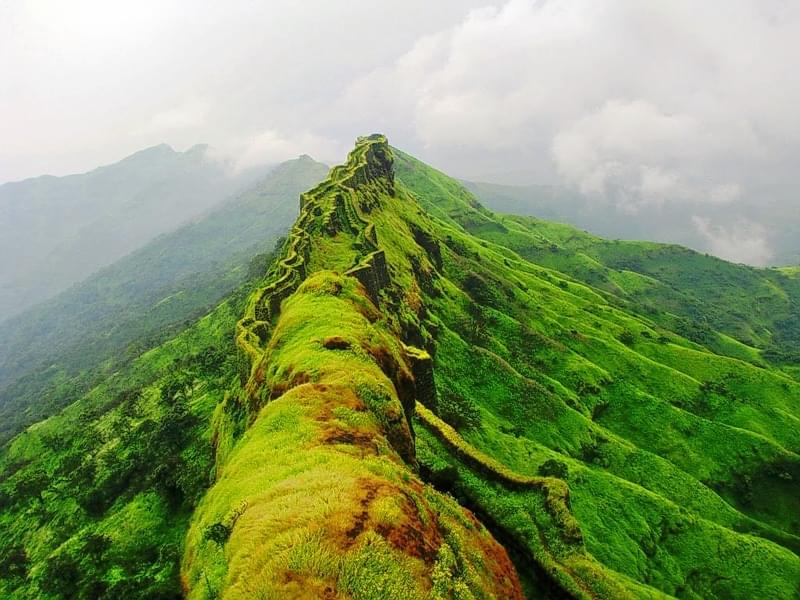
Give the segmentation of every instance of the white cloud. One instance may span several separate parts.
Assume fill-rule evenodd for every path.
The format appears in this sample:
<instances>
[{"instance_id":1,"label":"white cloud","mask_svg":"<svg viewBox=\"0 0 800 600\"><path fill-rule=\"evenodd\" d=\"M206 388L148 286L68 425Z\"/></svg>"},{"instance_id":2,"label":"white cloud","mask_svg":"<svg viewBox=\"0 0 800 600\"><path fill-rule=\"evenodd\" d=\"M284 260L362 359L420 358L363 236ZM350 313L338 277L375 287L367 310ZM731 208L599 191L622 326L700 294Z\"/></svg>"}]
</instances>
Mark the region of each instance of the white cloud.
<instances>
[{"instance_id":1,"label":"white cloud","mask_svg":"<svg viewBox=\"0 0 800 600\"><path fill-rule=\"evenodd\" d=\"M236 172L247 168L267 164L274 164L297 157L302 154L309 154L318 160L332 162L339 160L347 150L346 144L307 132L303 132L290 136L275 130L266 130L252 136L232 140L225 146L215 148L212 155L218 158L223 158L228 162L232 163Z\"/></svg>"},{"instance_id":2,"label":"white cloud","mask_svg":"<svg viewBox=\"0 0 800 600\"><path fill-rule=\"evenodd\" d=\"M200 128L210 112L210 107L207 101L197 98L190 98L177 105L155 113L142 127L130 133L137 136L168 135L176 131Z\"/></svg>"},{"instance_id":3,"label":"white cloud","mask_svg":"<svg viewBox=\"0 0 800 600\"><path fill-rule=\"evenodd\" d=\"M629 101L611 100L596 111L583 117L556 134L553 142L552 153L556 167L566 181L574 184L585 194L607 194L615 190L623 190L627 209L646 204L661 204L668 201L725 203L733 200L740 192L740 185L730 181L712 182L698 181L694 164L720 152L728 134L724 131L710 131L708 126L688 114L668 114L652 104L641 100Z\"/></svg>"},{"instance_id":4,"label":"white cloud","mask_svg":"<svg viewBox=\"0 0 800 600\"><path fill-rule=\"evenodd\" d=\"M743 219L739 220L731 226L714 225L709 218L693 216L692 222L697 231L706 239L710 252L719 257L734 262L762 266L768 264L773 256L773 252L768 242L765 228L759 224Z\"/></svg>"},{"instance_id":5,"label":"white cloud","mask_svg":"<svg viewBox=\"0 0 800 600\"><path fill-rule=\"evenodd\" d=\"M489 159L505 165L537 165L556 182L559 178L588 192L607 193L611 187L629 203L684 201L720 202L734 200L775 157L785 155L787 142L800 143L800 118L789 106L800 104L800 89L787 58L800 50L800 5L751 1L697 3L683 0L666 3L610 2L591 0L513 0L472 11L462 22L425 37L390 66L382 66L353 81L340 98L340 109L356 103L359 115L374 118L388 110L393 125L410 131L428 155L463 173L481 169Z\"/></svg>"}]
</instances>

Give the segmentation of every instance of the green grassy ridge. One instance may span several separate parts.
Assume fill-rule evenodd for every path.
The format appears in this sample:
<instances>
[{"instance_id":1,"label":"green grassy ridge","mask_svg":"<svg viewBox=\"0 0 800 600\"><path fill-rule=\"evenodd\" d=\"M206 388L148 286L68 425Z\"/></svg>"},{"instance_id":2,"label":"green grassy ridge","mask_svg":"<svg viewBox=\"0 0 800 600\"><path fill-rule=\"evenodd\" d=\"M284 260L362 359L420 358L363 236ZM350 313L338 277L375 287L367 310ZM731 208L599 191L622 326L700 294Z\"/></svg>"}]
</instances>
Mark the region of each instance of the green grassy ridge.
<instances>
[{"instance_id":1,"label":"green grassy ridge","mask_svg":"<svg viewBox=\"0 0 800 600\"><path fill-rule=\"evenodd\" d=\"M386 162L392 160L384 137L360 138L346 165L334 168L328 180L301 198L301 215L266 286L253 293L236 339L252 363L247 377L248 407L255 420L243 438L233 447L217 481L199 507L190 530L182 571L189 597L285 597L301 593L358 598L397 597L401 592L413 598L478 597L521 597L516 574L505 552L469 514L416 478L412 469L416 461L406 408L415 398L414 362L430 360L424 352L410 349L399 340L400 319L386 308L403 289L383 274L360 281L361 269L373 270L376 240L382 240L381 253L392 255L393 240L384 238L382 217L407 199L395 197ZM212 544L208 532L225 531L225 537ZM409 258L393 263L399 270L410 263ZM348 269L343 275L325 266ZM367 212L374 229L367 232Z\"/></svg>"},{"instance_id":2,"label":"green grassy ridge","mask_svg":"<svg viewBox=\"0 0 800 600\"><path fill-rule=\"evenodd\" d=\"M763 584L760 578L778 573L776 589L788 590L787 574L779 574L784 565L796 565L796 556L768 539L791 547L797 539L782 528L786 522L761 522L774 516L758 508L747 515L731 505L739 492L716 491L708 486L755 474L765 462L796 459L781 446L794 447L793 432L773 424L769 439L755 429L771 425L758 410L741 428L714 422L721 414L698 416L683 407L673 406L663 422L686 420L688 426L709 430L698 442L678 437L691 460L681 461L649 443L654 434L631 428L631 422L595 424L592 419L613 403L635 402L663 412L667 397L692 398L705 383L649 356L648 338L667 337L658 350L680 366L680 352L704 352L697 346L609 303L614 298L527 262L498 243L476 240L458 227L450 227L420 216L412 202L370 215L390 265L409 265L403 250L414 246L405 233L409 223L427 230L441 246L440 274L424 284L412 268L397 268L394 274L408 273L402 287L414 293L405 304L423 304L429 312L425 327L435 339L437 384L442 397L453 394L497 415L501 422L530 425L515 435L541 441L548 452L580 462L603 460L615 474L600 477L601 487L625 490L611 495L621 531L633 527L623 510L627 498L641 498L636 505L648 527L656 528L663 518L679 519L681 496L689 493L691 510L704 516L694 516L691 540L716 537L738 549L756 532L755 547L768 557L769 571L733 569L729 563L695 559L711 577L739 577L753 588ZM651 580L664 589L709 593L705 581L693 581L686 550L677 544L664 554L663 564L641 566L641 532L636 538L616 535L618 547L603 556L619 577L596 562L591 570L633 591L627 578ZM475 302L461 290L469 285L470 271L486 279L481 318L500 330L484 332L484 340L470 340L474 347L484 346L495 364L483 368L476 355L458 356L443 341L443 329L461 330ZM524 344L514 341L509 329L524 324L536 342L548 347L546 354L527 361ZM496 371L504 364L510 369L488 394L479 393L483 382L470 379L471 375ZM297 239L317 242L319 250L344 253L351 243L324 244L303 228ZM766 377L768 391L797 384L770 372ZM515 379L536 395L528 400L508 394ZM448 379L447 370L456 365L470 365L468 373ZM711 439L722 450L703 461L702 454ZM584 515L590 525L589 540L597 540L600 524ZM742 451L730 457L724 448L754 448L750 458ZM619 338L631 328L640 337L624 344ZM476 208L471 218L490 222L491 215ZM635 569L621 561L618 557L637 557ZM791 503L790 490L778 488L778 495ZM720 357L726 367L738 369L742 366ZM633 455L639 467L624 470ZM334 207L319 211L319 216L335 214ZM781 506L780 515L792 517L788 506ZM752 367L746 374L761 377L761 371ZM745 380L745 389L764 386ZM486 437L502 436L502 431L488 431ZM344 270L349 261L333 258ZM393 318L386 306L382 313Z\"/></svg>"},{"instance_id":3,"label":"green grassy ridge","mask_svg":"<svg viewBox=\"0 0 800 600\"><path fill-rule=\"evenodd\" d=\"M776 370L714 354L673 332L659 316L633 311L631 299L523 257L514 234L453 180L390 149L382 136L360 139L347 165L332 169L331 178L303 197L301 215L271 272L249 298L235 297L180 336L152 351L67 409L16 438L0 469L0 546L4 553L0 592L13 597L47 597L50 577L66 590L130 597L173 597L183 590L195 597L305 594L360 598L387 597L401 588L412 597L512 597L520 591L513 568L497 539L506 545L528 597L568 594L592 598L794 597L800 577L798 546L798 383ZM174 481L168 456L152 455L136 484L118 482L145 441L159 452L177 452L189 479ZM450 445L419 421L410 429L417 399L433 410L438 428L458 436ZM55 473L79 457L79 464L101 467L87 485ZM649 278L631 273L618 276L620 286L648 286ZM206 350L228 348L221 363L207 372ZM508 485L508 479L552 482L554 497L545 488ZM88 503L78 484L108 493ZM175 424L186 417L193 423L175 438ZM475 511L478 521L430 483ZM182 556L180 582L175 557Z\"/></svg>"},{"instance_id":4,"label":"green grassy ridge","mask_svg":"<svg viewBox=\"0 0 800 600\"><path fill-rule=\"evenodd\" d=\"M634 527L630 522L625 523L625 513L623 509L628 498L644 498L637 504L651 527L656 528L660 519L667 518L659 515L672 515L668 517L680 523L678 505L666 499L659 493L649 491L648 486L677 497L687 490L701 496L695 502L695 511L706 502L716 503L723 516L716 517L724 522L724 526L693 517L691 535L685 534L686 539L701 540L705 537L724 539L735 549L741 549L748 537L735 530L755 532L765 537L772 537L786 544L792 544L792 536L738 512L712 491L685 472L678 469L670 462L650 453L638 451L634 445L621 438L617 438L612 447L624 446L638 454L647 466L640 471L626 474L630 478L644 485L622 485L623 492L612 496L614 509L623 526L622 531ZM520 260L499 245L489 246L462 235L456 244L461 254L445 251L443 270L448 271L448 259L454 258L453 265L468 258L472 262L469 266L482 272L487 269L494 273L515 278L525 289L525 293L535 291L552 302L553 295L563 300L557 308L543 307L544 303L540 304L536 317L538 326L544 329L542 336L555 348L564 350L552 353L557 356L570 347L575 325L581 322L581 316L606 298L604 294L598 294L569 279L565 291L560 282L564 280L554 272L547 272L535 267L520 270L506 266L504 262L513 260L519 264ZM599 350L595 345L588 348L571 348L569 352L572 356L568 364L573 375L565 380L559 369L552 371L539 363L534 368L528 367L528 372L539 372L544 386L549 381L559 381L561 387L554 387L559 391L573 389L567 392L570 402L576 402L582 399L578 391L582 386L613 385L607 381L610 372L620 371L619 376L624 379L644 370L644 374L637 375L643 380L642 385L652 382L652 369L664 371L661 384L667 392L675 387L674 381L675 371L652 360L644 360L644 356L631 350L616 338L628 327L636 324L636 332L655 331L650 325L642 326L643 322L626 314L617 307L608 306L601 316L593 314L591 318L602 320L602 325L613 329L611 336L612 343L604 342L603 352L617 356L617 360L603 368L592 369L595 374L591 380L574 378L577 368L595 364L591 356ZM678 592L683 587L694 592L710 590L705 589L706 582L692 580L689 565L693 563L686 559L688 552L679 544L669 548L660 562L645 559L642 564L640 544L646 543L637 541L624 543L617 532L617 554L605 553L604 558L616 570L617 574L588 557L590 566L584 564L582 569L575 569L576 573L582 573L588 582L582 582L589 589L600 580L606 578L627 590L638 595L648 594L657 595L655 589L646 590L639 584L633 583L633 579L653 581L660 587ZM399 225L403 222L413 222L419 218L410 206L402 205L391 211L382 211L372 216L383 248L389 257L389 265L407 265L409 261L397 250L410 245L410 241L401 234L409 229ZM755 547L770 558L766 563L778 572L786 565L796 564L796 557L790 552L763 539L755 538ZM455 307L469 307L471 302L461 302L454 298L441 298L443 286L447 290L446 280L440 280L434 285L439 287L438 292L431 289L432 293L441 299L429 299L428 308L444 316ZM643 473L649 473L656 463L662 472L666 469L666 481L677 476L683 481L683 492L680 486L674 490L664 486L659 477L654 481L644 481ZM473 357L465 361L446 353L446 347L437 342L437 366L445 363L479 365ZM722 573L724 577L730 577L734 571L728 563L716 564L707 560L693 559L716 578L715 573ZM347 250L354 248L349 241L341 240L335 244L324 244L310 235L307 239L317 241L317 250L347 254ZM742 579L746 578L757 587L763 585L763 574L749 569L739 569L736 574ZM550 425L551 433L563 431L555 437L562 440L555 445L570 442L569 437L565 438L563 432L570 430L570 426L565 422ZM624 478L600 478L601 489L617 489L628 480ZM675 348L698 349L697 345L672 335L669 341ZM421 298L426 295L424 291L414 288L420 284L416 275L412 277L406 276L406 288L415 292ZM583 513L590 525L588 540L594 544L601 526ZM783 574L776 578L775 589L784 591L788 588L791 575ZM517 316L530 314L530 306L517 307L510 305L504 308ZM691 377L684 376L686 382L682 384L686 389L700 387L700 382ZM352 262L341 256L330 259L344 268ZM619 357L632 354L626 361L633 364L620 370ZM532 407L534 414L546 415L553 409ZM295 376L293 371L280 374L279 380L292 380ZM503 496L493 495L494 501L483 505L504 504ZM618 557L635 557L634 569ZM446 380L442 384L437 380L441 392L448 393L450 385ZM727 432L734 437L733 444L738 443L738 435L752 435L748 430L739 434ZM331 207L327 210L320 210L319 215L331 215L337 212ZM497 280L496 290L505 290L510 286ZM546 434L546 423L539 428L539 433L530 435L534 437ZM464 283L463 277L455 276L456 290ZM537 526L542 528L545 535L549 535L546 522ZM613 432L603 432L604 437L615 439ZM578 406L586 413L591 414L593 408ZM458 237L458 229L450 230L450 237ZM489 260L489 265L478 266L474 263ZM733 470L738 464L730 464L724 469ZM554 327L560 332L556 338L552 337ZM541 371L549 371L547 379L542 378ZM581 452L582 448L579 443L572 452ZM591 428L596 438L600 427ZM384 313L391 319L391 312L384 308ZM598 336L603 340L609 339L608 334ZM500 352L507 355L509 351L500 347ZM473 399L480 398L480 394L470 394ZM431 229L431 223L426 221L424 226ZM710 517L713 510L706 508L706 512ZM516 416L515 422L526 421ZM710 589L712 595L721 591ZM588 467L587 472L593 473L594 469ZM583 501L586 496L580 495L579 501ZM494 310L499 315L504 313L500 310ZM609 458L614 455L605 450ZM476 372L486 372L478 367ZM297 239L305 239L301 233ZM730 474L723 469L726 478ZM649 522L649 518L655 518L655 522ZM752 591L753 587L742 586ZM397 269L401 274L405 269ZM591 482L597 477L589 477ZM310 362L308 369L314 367ZM780 452L778 447L774 452ZM562 452L562 448L555 449ZM303 233L309 230L304 228Z\"/></svg>"},{"instance_id":5,"label":"green grassy ridge","mask_svg":"<svg viewBox=\"0 0 800 600\"><path fill-rule=\"evenodd\" d=\"M395 387L365 348L381 347L401 365L401 345L362 313L372 308L355 280L321 270L309 277L284 304L270 343L268 368L263 385L273 389L300 375L310 374L311 381L293 386L265 406L230 455L217 481L197 510L188 537L183 569L189 598L226 597L288 597L304 593L359 598L386 598L402 594L412 598L443 598L454 589L470 590L478 597L514 597L513 569L499 546L451 500L422 485L400 457L411 436ZM229 537L219 544L203 537L217 523L231 523ZM336 313L338 320L313 319L313 315ZM329 348L322 342L333 337L343 347ZM418 558L419 551L431 554L432 564ZM498 569L512 578L504 582ZM406 539L406 531L418 532Z\"/></svg>"},{"instance_id":6,"label":"green grassy ridge","mask_svg":"<svg viewBox=\"0 0 800 600\"><path fill-rule=\"evenodd\" d=\"M350 159L352 165L340 165L333 168L328 177L311 190L300 196L301 213L288 235L284 255L279 261L267 285L259 289L253 294L238 328L237 344L253 362L260 356L257 346L267 335L270 320L274 318L279 310L281 301L291 294L307 275L307 263L311 254L313 234L340 228L351 233L355 231L361 244L368 243L372 251L377 249L373 236L367 233L369 224L359 215L352 202L345 201L341 187L348 188L365 178L361 173L369 169L366 145L359 145L353 152ZM334 194L333 202L322 202L330 194Z\"/></svg>"},{"instance_id":7,"label":"green grassy ridge","mask_svg":"<svg viewBox=\"0 0 800 600\"><path fill-rule=\"evenodd\" d=\"M734 264L675 245L602 239L571 226L526 217L494 214L482 207L476 198L458 182L432 169L418 177L416 161L398 151L398 177L415 192L426 209L463 227L473 235L505 245L528 259L627 300L629 307L690 339L697 341L716 352L761 364L766 360L781 365L797 363L796 349L800 336L800 288L790 269L761 269ZM720 333L731 337L740 343L732 345Z\"/></svg>"},{"instance_id":8,"label":"green grassy ridge","mask_svg":"<svg viewBox=\"0 0 800 600\"><path fill-rule=\"evenodd\" d=\"M193 222L160 237L66 291L0 325L0 444L27 425L54 413L144 351L176 335L191 322L204 315L248 277L252 257L273 247L276 239L287 231L297 214L297 195L324 177L327 167L305 156L277 166L253 186Z\"/></svg>"}]
</instances>

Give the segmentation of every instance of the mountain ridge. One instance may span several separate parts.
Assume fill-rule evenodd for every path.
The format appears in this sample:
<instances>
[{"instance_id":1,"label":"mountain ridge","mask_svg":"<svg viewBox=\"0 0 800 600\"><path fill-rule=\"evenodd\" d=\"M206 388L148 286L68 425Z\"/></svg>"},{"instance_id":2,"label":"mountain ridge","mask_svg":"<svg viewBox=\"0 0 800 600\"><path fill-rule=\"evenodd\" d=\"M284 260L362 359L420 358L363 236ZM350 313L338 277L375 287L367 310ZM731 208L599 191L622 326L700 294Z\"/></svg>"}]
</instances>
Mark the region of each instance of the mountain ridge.
<instances>
[{"instance_id":1,"label":"mountain ridge","mask_svg":"<svg viewBox=\"0 0 800 600\"><path fill-rule=\"evenodd\" d=\"M29 306L49 298L157 237L200 215L232 194L252 183L261 173L258 169L233 176L223 164L206 159L206 151L196 146L184 152L177 152L165 144L143 150L112 164L100 167L88 172L59 177L48 176L0 185L0 321L5 320Z\"/></svg>"},{"instance_id":2,"label":"mountain ridge","mask_svg":"<svg viewBox=\"0 0 800 600\"><path fill-rule=\"evenodd\" d=\"M237 287L248 275L248 261L256 254L268 252L296 216L295 197L324 176L328 168L308 157L281 163L249 188L175 230L162 235L72 287L0 324L0 422L0 442L17 431L20 423L31 421L61 408L69 395L89 385L81 373L102 362L110 355L132 355L174 334L187 318L197 317ZM62 379L59 394L43 393L48 383ZM110 365L104 370L113 372L115 366Z\"/></svg>"},{"instance_id":3,"label":"mountain ridge","mask_svg":"<svg viewBox=\"0 0 800 600\"><path fill-rule=\"evenodd\" d=\"M674 244L603 239L573 226L556 223L532 217L495 213L489 218L473 205L467 212L451 206L452 215L442 215L464 225L469 232L488 240L499 240L527 258L601 290L612 293L646 318L659 317L661 323L718 353L758 364L771 363L777 366L787 366L789 372L796 374L796 350L800 337L800 291L795 280L780 268L761 268L735 264ZM441 210L429 200L425 204L428 210ZM400 153L400 168L407 163Z\"/></svg>"},{"instance_id":4,"label":"mountain ridge","mask_svg":"<svg viewBox=\"0 0 800 600\"><path fill-rule=\"evenodd\" d=\"M698 252L727 253L732 262L750 263L750 266L774 267L800 262L800 249L793 234L798 226L797 216L786 201L780 202L773 198L786 198L790 192L784 185L750 190L740 201L738 211L729 211L725 205L716 206L712 203L686 203L678 199L646 200L634 207L626 206L623 195L615 200L613 194L588 196L571 187L559 185L510 185L480 181L461 182L488 207L496 212L535 217L591 231L594 235L609 239L650 240L667 244L679 244ZM755 239L761 241L761 252L749 256L736 253L730 246L736 238L749 236L747 225L755 231ZM715 226L707 230L698 227L691 217L696 217ZM724 242L715 250L715 235Z\"/></svg>"},{"instance_id":5,"label":"mountain ridge","mask_svg":"<svg viewBox=\"0 0 800 600\"><path fill-rule=\"evenodd\" d=\"M93 590L97 597L147 597L183 593L192 598L312 596L368 600L386 597L773 598L796 596L800 573L798 508L800 384L775 367L724 356L635 310L631 301L523 256L534 235L514 221L486 210L461 184L391 147L382 135L358 139L347 164L333 168L324 182L302 195L300 216L279 253L263 262L269 273L60 413L18 435L0 459L0 547L4 551L0 590L16 597L58 597L58 589Z\"/></svg>"}]
</instances>

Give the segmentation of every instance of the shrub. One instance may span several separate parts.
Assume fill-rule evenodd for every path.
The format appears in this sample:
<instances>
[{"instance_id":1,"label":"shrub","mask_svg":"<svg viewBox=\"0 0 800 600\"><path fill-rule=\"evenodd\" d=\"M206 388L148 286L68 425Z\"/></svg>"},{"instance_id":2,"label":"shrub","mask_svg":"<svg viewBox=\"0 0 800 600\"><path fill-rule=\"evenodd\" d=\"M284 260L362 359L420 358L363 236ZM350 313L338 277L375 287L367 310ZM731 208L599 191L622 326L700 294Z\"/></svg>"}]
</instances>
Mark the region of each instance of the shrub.
<instances>
[{"instance_id":1,"label":"shrub","mask_svg":"<svg viewBox=\"0 0 800 600\"><path fill-rule=\"evenodd\" d=\"M470 303L468 307L466 324L465 325L467 339L472 343L476 345L483 345L489 340L489 333L488 329L492 319L491 314L482 305L475 303Z\"/></svg>"},{"instance_id":2,"label":"shrub","mask_svg":"<svg viewBox=\"0 0 800 600\"><path fill-rule=\"evenodd\" d=\"M480 426L481 419L480 411L475 402L470 399L464 398L453 392L449 391L442 393L437 402L437 412L439 417L456 429L463 429L476 428Z\"/></svg>"},{"instance_id":3,"label":"shrub","mask_svg":"<svg viewBox=\"0 0 800 600\"><path fill-rule=\"evenodd\" d=\"M231 533L231 529L220 521L206 527L203 531L202 537L203 541L211 541L222 547L229 538Z\"/></svg>"},{"instance_id":4,"label":"shrub","mask_svg":"<svg viewBox=\"0 0 800 600\"><path fill-rule=\"evenodd\" d=\"M223 369L226 357L226 353L220 349L209 345L196 355L195 359L200 369L201 373L209 375L219 375Z\"/></svg>"},{"instance_id":5,"label":"shrub","mask_svg":"<svg viewBox=\"0 0 800 600\"><path fill-rule=\"evenodd\" d=\"M94 534L94 533L87 536L86 540L83 546L83 552L89 556L97 558L103 555L112 545L112 541L110 537L102 534Z\"/></svg>"},{"instance_id":6,"label":"shrub","mask_svg":"<svg viewBox=\"0 0 800 600\"><path fill-rule=\"evenodd\" d=\"M474 272L470 272L467 276L463 284L464 289L474 301L482 305L497 306L498 301L496 293L485 279L481 276Z\"/></svg>"},{"instance_id":7,"label":"shrub","mask_svg":"<svg viewBox=\"0 0 800 600\"><path fill-rule=\"evenodd\" d=\"M5 579L17 577L23 578L27 576L28 566L28 557L24 548L17 546L3 548L0 552L0 577Z\"/></svg>"},{"instance_id":8,"label":"shrub","mask_svg":"<svg viewBox=\"0 0 800 600\"><path fill-rule=\"evenodd\" d=\"M539 474L546 477L553 477L564 480L568 479L568 468L566 464L555 459L549 459L539 466L538 471Z\"/></svg>"},{"instance_id":9,"label":"shrub","mask_svg":"<svg viewBox=\"0 0 800 600\"><path fill-rule=\"evenodd\" d=\"M76 560L69 556L61 554L51 558L47 562L39 581L40 588L47 593L57 596L61 596L65 590L76 590L81 577L80 571L80 567Z\"/></svg>"},{"instance_id":10,"label":"shrub","mask_svg":"<svg viewBox=\"0 0 800 600\"><path fill-rule=\"evenodd\" d=\"M625 330L620 334L619 339L621 342L627 346L632 346L635 342L635 337L633 333L629 330Z\"/></svg>"}]
</instances>

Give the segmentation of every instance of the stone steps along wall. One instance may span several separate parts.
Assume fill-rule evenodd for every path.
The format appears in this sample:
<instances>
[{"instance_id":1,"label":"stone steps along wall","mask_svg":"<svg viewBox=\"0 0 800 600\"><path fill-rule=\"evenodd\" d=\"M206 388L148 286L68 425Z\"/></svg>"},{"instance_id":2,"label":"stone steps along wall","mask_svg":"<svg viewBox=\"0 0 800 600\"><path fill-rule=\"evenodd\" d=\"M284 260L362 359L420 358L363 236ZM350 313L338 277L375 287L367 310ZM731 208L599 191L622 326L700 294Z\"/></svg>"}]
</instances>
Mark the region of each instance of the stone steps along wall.
<instances>
[{"instance_id":1,"label":"stone steps along wall","mask_svg":"<svg viewBox=\"0 0 800 600\"><path fill-rule=\"evenodd\" d=\"M291 232L287 255L276 267L278 278L257 293L257 297L248 308L245 318L237 326L237 342L253 361L260 354L259 346L267 340L271 323L278 315L282 301L294 293L307 275L306 266L310 253L310 240L307 231L319 215L320 202L332 195L334 199L323 219L323 226L330 234L343 229L356 233L365 248L375 250L348 273L360 280L377 302L378 292L389 283L385 254L379 250L374 225L364 218L356 205L355 189L364 187L366 193L375 193L367 188L377 181L386 181L385 192L394 193L394 176L391 159L391 152L384 136L372 136L368 138L360 138L355 149L349 155L347 164L334 167L326 180L300 197L301 213Z\"/></svg>"}]
</instances>

